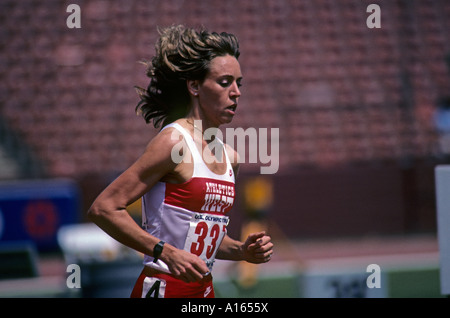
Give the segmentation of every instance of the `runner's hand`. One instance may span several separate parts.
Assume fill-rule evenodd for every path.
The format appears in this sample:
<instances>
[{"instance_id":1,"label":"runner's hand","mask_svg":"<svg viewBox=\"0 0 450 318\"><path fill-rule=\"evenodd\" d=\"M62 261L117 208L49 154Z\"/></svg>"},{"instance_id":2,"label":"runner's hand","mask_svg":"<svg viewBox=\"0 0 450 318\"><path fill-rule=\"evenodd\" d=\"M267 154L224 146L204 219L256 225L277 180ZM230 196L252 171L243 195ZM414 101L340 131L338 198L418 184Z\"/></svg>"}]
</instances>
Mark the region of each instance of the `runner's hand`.
<instances>
[{"instance_id":1,"label":"runner's hand","mask_svg":"<svg viewBox=\"0 0 450 318\"><path fill-rule=\"evenodd\" d=\"M183 250L181 250L167 244L166 244L160 258L167 264L169 268L171 273L177 278L182 280L186 282L194 282L202 280L205 276L209 274L209 270L204 261L197 256L193 254Z\"/></svg>"},{"instance_id":2,"label":"runner's hand","mask_svg":"<svg viewBox=\"0 0 450 318\"><path fill-rule=\"evenodd\" d=\"M241 248L242 250L243 259L248 262L256 264L265 263L269 261L273 253L273 244L271 241L271 237L267 235L264 231L256 233L253 233L249 235L244 243Z\"/></svg>"}]
</instances>

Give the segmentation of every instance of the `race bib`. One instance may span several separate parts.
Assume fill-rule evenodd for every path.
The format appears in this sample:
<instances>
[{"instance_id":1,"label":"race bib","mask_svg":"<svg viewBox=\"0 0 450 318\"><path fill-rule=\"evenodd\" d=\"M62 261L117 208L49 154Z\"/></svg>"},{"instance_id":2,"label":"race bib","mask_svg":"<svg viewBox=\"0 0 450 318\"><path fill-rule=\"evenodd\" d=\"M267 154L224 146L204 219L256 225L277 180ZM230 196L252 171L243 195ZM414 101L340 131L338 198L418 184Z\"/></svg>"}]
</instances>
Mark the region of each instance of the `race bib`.
<instances>
[{"instance_id":1,"label":"race bib","mask_svg":"<svg viewBox=\"0 0 450 318\"><path fill-rule=\"evenodd\" d=\"M142 298L164 298L165 295L166 281L155 277L145 277L144 282L143 280Z\"/></svg>"},{"instance_id":2,"label":"race bib","mask_svg":"<svg viewBox=\"0 0 450 318\"><path fill-rule=\"evenodd\" d=\"M185 250L198 256L203 260L211 271L218 248L227 232L226 228L230 219L226 216L215 215L203 213L194 213L190 221L190 225L185 244L184 250Z\"/></svg>"}]
</instances>

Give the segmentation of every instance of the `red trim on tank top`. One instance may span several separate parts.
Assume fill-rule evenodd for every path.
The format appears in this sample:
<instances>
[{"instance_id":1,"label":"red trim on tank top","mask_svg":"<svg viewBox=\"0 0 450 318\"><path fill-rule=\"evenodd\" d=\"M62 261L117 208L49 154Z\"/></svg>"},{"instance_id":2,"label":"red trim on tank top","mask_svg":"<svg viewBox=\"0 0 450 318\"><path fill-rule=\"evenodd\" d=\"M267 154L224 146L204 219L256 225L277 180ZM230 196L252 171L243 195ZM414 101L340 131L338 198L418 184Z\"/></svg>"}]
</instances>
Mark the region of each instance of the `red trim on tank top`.
<instances>
[{"instance_id":1,"label":"red trim on tank top","mask_svg":"<svg viewBox=\"0 0 450 318\"><path fill-rule=\"evenodd\" d=\"M234 203L235 191L234 183L232 182L212 178L194 177L184 183L180 184L166 183L165 196L164 202L167 204L186 209L194 212L215 214L222 215L228 213L231 209Z\"/></svg>"}]
</instances>

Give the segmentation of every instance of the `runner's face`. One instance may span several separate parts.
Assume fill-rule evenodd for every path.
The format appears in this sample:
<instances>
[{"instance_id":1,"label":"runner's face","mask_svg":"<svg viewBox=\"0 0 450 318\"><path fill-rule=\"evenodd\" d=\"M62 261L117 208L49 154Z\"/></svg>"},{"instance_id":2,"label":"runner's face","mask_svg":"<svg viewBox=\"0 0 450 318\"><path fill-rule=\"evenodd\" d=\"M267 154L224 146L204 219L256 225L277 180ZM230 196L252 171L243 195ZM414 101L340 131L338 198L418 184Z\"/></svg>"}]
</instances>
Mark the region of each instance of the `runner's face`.
<instances>
[{"instance_id":1,"label":"runner's face","mask_svg":"<svg viewBox=\"0 0 450 318\"><path fill-rule=\"evenodd\" d=\"M227 55L217 57L211 60L209 70L203 82L199 84L198 91L198 98L200 109L206 121L212 126L217 126L231 122L235 113L238 103L239 98L241 95L239 88L241 85L242 76L239 63L235 57Z\"/></svg>"}]
</instances>

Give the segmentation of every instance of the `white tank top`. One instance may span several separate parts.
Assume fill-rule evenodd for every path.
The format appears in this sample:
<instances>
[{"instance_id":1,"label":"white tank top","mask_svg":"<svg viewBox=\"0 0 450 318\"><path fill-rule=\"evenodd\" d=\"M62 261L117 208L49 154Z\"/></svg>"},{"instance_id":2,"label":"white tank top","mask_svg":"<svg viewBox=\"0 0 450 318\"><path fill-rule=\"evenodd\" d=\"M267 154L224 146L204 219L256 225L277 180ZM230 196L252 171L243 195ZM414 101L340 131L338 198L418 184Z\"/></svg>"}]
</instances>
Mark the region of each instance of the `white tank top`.
<instances>
[{"instance_id":1,"label":"white tank top","mask_svg":"<svg viewBox=\"0 0 450 318\"><path fill-rule=\"evenodd\" d=\"M233 206L235 194L235 176L229 158L224 150L227 166L226 173L222 175L215 174L205 164L200 153L197 148L191 135L177 123L172 123L162 129L173 127L182 134L192 155L193 161L193 175L188 181L178 184L159 182L147 193L142 198L142 217L143 227L147 232L179 249L183 249L197 255L204 260L211 272L213 265L217 251L226 233L229 219L226 215ZM144 265L157 269L170 274L168 266L160 259L154 264L152 256L144 255Z\"/></svg>"}]
</instances>

